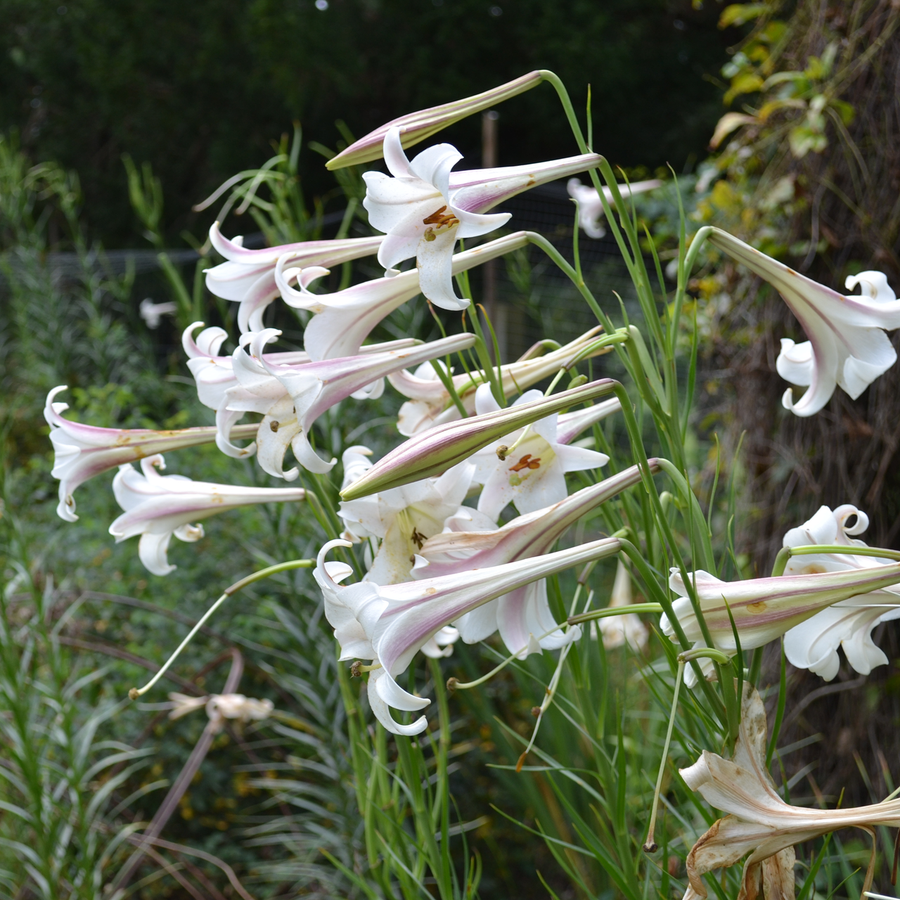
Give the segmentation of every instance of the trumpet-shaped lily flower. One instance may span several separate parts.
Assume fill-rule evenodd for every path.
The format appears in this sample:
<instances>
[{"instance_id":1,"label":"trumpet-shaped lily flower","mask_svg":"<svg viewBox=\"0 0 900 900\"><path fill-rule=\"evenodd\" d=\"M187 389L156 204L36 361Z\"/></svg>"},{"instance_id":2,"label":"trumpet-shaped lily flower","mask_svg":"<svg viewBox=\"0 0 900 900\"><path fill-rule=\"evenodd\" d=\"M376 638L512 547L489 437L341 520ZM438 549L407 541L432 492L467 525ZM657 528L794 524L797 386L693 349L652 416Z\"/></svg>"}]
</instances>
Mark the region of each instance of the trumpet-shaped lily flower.
<instances>
[{"instance_id":1,"label":"trumpet-shaped lily flower","mask_svg":"<svg viewBox=\"0 0 900 900\"><path fill-rule=\"evenodd\" d=\"M383 125L356 141L326 163L328 170L370 162L381 158L385 136L393 127L399 130L403 147L412 146L454 123L473 114L490 108L538 85L544 80L545 72L538 70L476 95L400 116Z\"/></svg>"},{"instance_id":2,"label":"trumpet-shaped lily flower","mask_svg":"<svg viewBox=\"0 0 900 900\"><path fill-rule=\"evenodd\" d=\"M603 641L604 648L608 650L619 648L627 644L632 650L639 651L646 647L649 631L638 615L631 613L601 618L596 624ZM615 579L608 608L625 608L632 604L632 580L628 569L620 556L618 561Z\"/></svg>"},{"instance_id":3,"label":"trumpet-shaped lily flower","mask_svg":"<svg viewBox=\"0 0 900 900\"><path fill-rule=\"evenodd\" d=\"M195 380L200 401L210 409L217 410L225 404L227 390L239 386L240 382L234 372L234 355L218 355L227 334L224 329L217 327L204 328L195 339L194 332L204 324L196 321L186 329L182 337L182 345L188 358L188 366ZM412 337L393 341L364 345L358 349L360 353L372 353L411 347L421 343ZM282 365L311 362L311 356L304 350L265 354L266 361ZM241 335L241 345L245 347L251 338Z\"/></svg>"},{"instance_id":4,"label":"trumpet-shaped lily flower","mask_svg":"<svg viewBox=\"0 0 900 900\"><path fill-rule=\"evenodd\" d=\"M382 542L364 579L379 584L391 584L409 580L414 558L425 542L443 529L447 519L458 512L471 483L474 466L464 463L435 478L430 478L355 500L341 502L339 514L344 521L348 532L358 539L377 538ZM344 479L345 487L373 465L367 456L371 453L366 448L352 447L343 453Z\"/></svg>"},{"instance_id":5,"label":"trumpet-shaped lily flower","mask_svg":"<svg viewBox=\"0 0 900 900\"><path fill-rule=\"evenodd\" d=\"M320 474L329 471L337 460L325 461L315 452L307 437L318 416L337 403L359 392L374 382L380 382L387 373L441 355L460 351L473 345L476 337L464 333L413 347L282 366L266 359L262 349L281 332L267 328L254 335L250 343L252 357L239 348L235 351L234 366L245 393L241 399L228 399L227 409L237 415L247 411L262 413L264 417L257 432L258 458L263 469L273 475L292 481L299 473L297 467L284 473L282 460L289 445L303 468ZM277 385L279 396L272 396Z\"/></svg>"},{"instance_id":6,"label":"trumpet-shaped lily flower","mask_svg":"<svg viewBox=\"0 0 900 900\"><path fill-rule=\"evenodd\" d=\"M172 691L168 696L174 705L169 714L169 719L177 719L197 709L204 708L210 721L209 727L213 734L223 731L226 719L232 719L245 724L251 721L261 721L266 719L273 713L274 705L272 700L249 698L242 694L216 694L200 697L193 697Z\"/></svg>"},{"instance_id":7,"label":"trumpet-shaped lily flower","mask_svg":"<svg viewBox=\"0 0 900 900\"><path fill-rule=\"evenodd\" d=\"M238 323L241 333L263 329L262 316L266 308L280 294L274 276L276 263L283 258L290 259L294 265L304 269L305 284L329 272L327 268L376 253L384 240L383 236L337 240L308 241L256 250L244 249L241 236L230 241L222 236L217 222L210 228L209 237L213 246L227 261L205 271L207 287L215 295L241 304L238 310Z\"/></svg>"},{"instance_id":8,"label":"trumpet-shaped lily flower","mask_svg":"<svg viewBox=\"0 0 900 900\"><path fill-rule=\"evenodd\" d=\"M205 328L194 341L193 332L203 323L194 323L184 333L182 343L189 358L188 366L194 376L200 401L216 412L216 444L228 456L241 458L256 451L256 443L241 447L231 442L234 437L251 437L258 432L257 426L239 426L235 424L247 412L272 413L276 420L283 413L294 413L289 394L275 376L268 373L259 362L239 352L229 356L217 355L227 333L221 328ZM264 361L276 365L308 364L312 361L304 350L265 354ZM360 354L365 355L417 346L419 342L411 338L360 347ZM373 396L383 382L377 378L375 388L367 387L352 396L362 399ZM242 348L253 339L253 333L241 337Z\"/></svg>"},{"instance_id":9,"label":"trumpet-shaped lily flower","mask_svg":"<svg viewBox=\"0 0 900 900\"><path fill-rule=\"evenodd\" d=\"M471 458L476 467L474 481L484 486L478 502L478 510L495 520L510 502L522 514L544 508L565 498L567 493L565 473L597 468L609 462L607 455L585 448L568 446L557 437L558 415L552 414L529 425L526 430L508 434L474 454ZM476 412L480 416L501 411L488 385L481 385L476 392ZM512 407L539 402L542 396L541 391L531 390L522 395ZM591 407L597 414L608 414L608 407L601 411ZM582 427L588 427L586 418Z\"/></svg>"},{"instance_id":10,"label":"trumpet-shaped lily flower","mask_svg":"<svg viewBox=\"0 0 900 900\"><path fill-rule=\"evenodd\" d=\"M900 799L861 807L832 810L803 808L787 804L778 796L765 765L767 728L764 707L758 693L745 682L739 735L732 760L704 750L695 765L680 771L688 786L701 794L709 804L727 814L698 839L687 858L687 872L690 884L684 900L697 900L708 895L701 876L714 869L732 865L748 854L738 900L751 900L760 896L789 898L794 896L794 845L843 828L854 827L871 832L875 826L900 827ZM870 889L868 876L864 891Z\"/></svg>"},{"instance_id":11,"label":"trumpet-shaped lily flower","mask_svg":"<svg viewBox=\"0 0 900 900\"><path fill-rule=\"evenodd\" d=\"M113 481L113 490L117 501L125 512L112 523L109 530L118 542L140 534L139 556L146 568L154 574L165 575L177 568L167 562L167 548L173 535L183 541L194 542L203 537L203 527L192 523L238 507L269 502L302 501L307 493L299 488L274 489L236 486L199 482L177 475L163 476L156 470L165 468L163 457L159 454L141 460L141 473L129 464L121 466Z\"/></svg>"},{"instance_id":12,"label":"trumpet-shaped lily flower","mask_svg":"<svg viewBox=\"0 0 900 900\"><path fill-rule=\"evenodd\" d=\"M582 185L579 179L573 178L567 182L568 195L578 204L579 214L579 224L588 236L594 239L600 239L605 236L606 230L603 224L605 220L605 213L599 193L591 186ZM655 189L664 183L658 179L652 179L618 185L620 195L624 198ZM608 204L613 204L614 200L612 189L603 185L603 194Z\"/></svg>"},{"instance_id":13,"label":"trumpet-shaped lily flower","mask_svg":"<svg viewBox=\"0 0 900 900\"><path fill-rule=\"evenodd\" d=\"M418 270L410 270L394 277L385 277L358 284L332 294L313 294L301 283L301 290L293 288L290 282L300 277L300 270L283 268L280 264L276 268L276 278L286 304L315 313L304 331L304 345L311 358L316 359L355 355L372 329L388 315L421 292ZM453 256L453 273L459 273L526 245L529 237L523 232L518 232Z\"/></svg>"},{"instance_id":14,"label":"trumpet-shaped lily flower","mask_svg":"<svg viewBox=\"0 0 900 900\"><path fill-rule=\"evenodd\" d=\"M204 324L196 321L186 329L182 337L182 345L188 358L188 367L194 377L200 402L211 409L217 411L225 407L227 391L240 386L234 371L232 355L222 356L218 354L227 334L224 329L217 327L204 328L195 339L194 332ZM291 364L309 361L309 355L304 351L294 351L285 353L268 354L267 358L280 364Z\"/></svg>"},{"instance_id":15,"label":"trumpet-shaped lily flower","mask_svg":"<svg viewBox=\"0 0 900 900\"><path fill-rule=\"evenodd\" d=\"M414 374L404 371L390 375L389 380L394 388L410 400L401 406L398 419L398 429L404 436L413 436L430 427L459 419L461 414L434 368L441 362L430 362L419 367ZM544 343L538 343L518 361L500 367L500 381L504 394L508 397L559 371L571 367L577 361L607 352L602 348L590 353L589 348L602 328L598 327L586 333L568 344L543 355ZM486 380L480 371L451 376L454 388L469 416L474 413L476 388Z\"/></svg>"},{"instance_id":16,"label":"trumpet-shaped lily flower","mask_svg":"<svg viewBox=\"0 0 900 900\"><path fill-rule=\"evenodd\" d=\"M799 416L810 416L822 409L838 386L855 399L878 377L895 363L897 356L884 330L900 328L900 304L882 272L868 271L847 278L845 284L848 291L860 286L861 295L843 295L804 276L721 230L714 228L709 238L711 242L767 281L778 291L800 323L809 340L800 344L783 338L776 366L778 373L788 381L808 388L798 403L793 402L792 391L789 387L783 397L783 405Z\"/></svg>"},{"instance_id":17,"label":"trumpet-shaped lily flower","mask_svg":"<svg viewBox=\"0 0 900 900\"><path fill-rule=\"evenodd\" d=\"M384 457L352 484L341 491L343 500L350 500L444 472L452 466L469 458L473 453L518 429L569 407L595 400L614 391L618 383L610 379L602 379L547 397L432 428L410 439Z\"/></svg>"},{"instance_id":18,"label":"trumpet-shaped lily flower","mask_svg":"<svg viewBox=\"0 0 900 900\"><path fill-rule=\"evenodd\" d=\"M836 603L861 594L871 594L870 601L892 607L900 604L900 597L883 589L900 583L900 562L866 569L780 576L725 582L700 569L692 574L693 588L715 647L732 655L738 651L731 620L737 629L742 649L753 649L779 637L790 629ZM673 568L668 585L680 596L673 603L673 611L688 639L696 641L695 646L705 646L702 631L689 598L689 592L678 569ZM675 640L674 628L666 614L660 619L663 632ZM688 686L695 684L696 677L690 667L684 671ZM703 659L701 669L707 674L712 671L712 662Z\"/></svg>"},{"instance_id":19,"label":"trumpet-shaped lily flower","mask_svg":"<svg viewBox=\"0 0 900 900\"><path fill-rule=\"evenodd\" d=\"M52 476L60 480L58 515L66 521L76 522L74 490L89 479L101 473L161 452L201 445L215 441L216 431L215 427L203 427L178 430L158 431L147 429L114 429L85 425L65 419L62 414L69 406L62 402L54 402L55 396L68 388L64 385L53 388L48 395L43 415L50 426L50 436L55 454Z\"/></svg>"},{"instance_id":20,"label":"trumpet-shaped lily flower","mask_svg":"<svg viewBox=\"0 0 900 900\"><path fill-rule=\"evenodd\" d=\"M409 735L419 733L427 726L424 715L408 726L393 720L390 708L407 711L421 710L430 703L427 699L415 696L401 688L395 679L406 670L415 654L427 640L448 624L496 597L570 567L614 554L621 548L618 539L608 538L577 547L493 567L392 585L378 585L366 581L347 586L339 583L353 571L343 563L324 561L328 551L335 546L350 546L349 542L339 540L327 543L320 552L314 574L324 596L326 615L341 646L341 659L369 658L381 667L370 673L368 685L369 700L376 717L390 732Z\"/></svg>"},{"instance_id":21,"label":"trumpet-shaped lily flower","mask_svg":"<svg viewBox=\"0 0 900 900\"><path fill-rule=\"evenodd\" d=\"M146 298L141 301L139 308L139 314L151 330L158 329L163 315L173 315L177 313L177 304L172 301L157 303L153 302L150 298Z\"/></svg>"},{"instance_id":22,"label":"trumpet-shaped lily flower","mask_svg":"<svg viewBox=\"0 0 900 900\"><path fill-rule=\"evenodd\" d=\"M378 260L391 275L399 262L415 256L423 295L437 305L447 309L462 309L470 303L455 296L452 283L451 258L457 239L483 235L505 224L511 214L485 215L487 211L510 197L539 184L594 167L602 161L602 157L591 154L527 166L451 173L451 169L463 156L450 144L435 145L422 152L410 163L402 149L400 128L392 127L384 137L384 158L391 176L376 172L364 172L367 190L364 206L368 210L370 225L387 235L378 252Z\"/></svg>"},{"instance_id":23,"label":"trumpet-shaped lily flower","mask_svg":"<svg viewBox=\"0 0 900 900\"><path fill-rule=\"evenodd\" d=\"M837 650L841 646L851 667L861 674L868 675L874 667L888 663L888 658L872 639L872 631L879 622L900 618L900 605L886 608L877 596L862 595L835 604L788 631L784 640L785 655L793 665L813 671L829 682L838 674L840 662ZM785 574L805 574L853 569L871 571L887 564L887 560L853 554L853 547L866 547L865 543L852 537L865 531L868 526L868 518L864 512L849 504L833 510L824 505L807 523L789 531L784 538L784 547L795 547L816 544L846 546L848 553L801 555L791 557L785 569ZM885 589L892 595L894 604L900 604L900 586Z\"/></svg>"},{"instance_id":24,"label":"trumpet-shaped lily flower","mask_svg":"<svg viewBox=\"0 0 900 900\"><path fill-rule=\"evenodd\" d=\"M413 575L417 579L456 574L544 555L569 527L590 511L641 480L640 470L634 466L595 485L582 489L552 506L518 517L499 529L480 512L465 507L446 523L445 531L426 541L418 553ZM466 643L484 640L497 630L511 653L524 657L540 649L556 649L573 640L573 630L565 633L557 628L548 603L546 581L542 579L520 587L467 613L453 623ZM650 472L658 471L658 461L652 459L647 462Z\"/></svg>"}]
</instances>

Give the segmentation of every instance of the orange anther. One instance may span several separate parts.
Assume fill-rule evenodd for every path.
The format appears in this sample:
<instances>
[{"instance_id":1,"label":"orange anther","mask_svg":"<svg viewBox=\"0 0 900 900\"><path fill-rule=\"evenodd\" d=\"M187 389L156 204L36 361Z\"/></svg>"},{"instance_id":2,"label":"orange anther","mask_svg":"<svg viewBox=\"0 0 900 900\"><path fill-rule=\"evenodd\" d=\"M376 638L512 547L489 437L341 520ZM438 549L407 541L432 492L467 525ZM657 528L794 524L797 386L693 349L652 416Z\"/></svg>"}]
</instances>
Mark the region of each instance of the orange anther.
<instances>
[{"instance_id":1,"label":"orange anther","mask_svg":"<svg viewBox=\"0 0 900 900\"><path fill-rule=\"evenodd\" d=\"M520 458L520 460L514 466L510 467L510 471L517 472L527 469L534 470L539 468L541 460L540 458L532 458L531 454L527 454Z\"/></svg>"}]
</instances>

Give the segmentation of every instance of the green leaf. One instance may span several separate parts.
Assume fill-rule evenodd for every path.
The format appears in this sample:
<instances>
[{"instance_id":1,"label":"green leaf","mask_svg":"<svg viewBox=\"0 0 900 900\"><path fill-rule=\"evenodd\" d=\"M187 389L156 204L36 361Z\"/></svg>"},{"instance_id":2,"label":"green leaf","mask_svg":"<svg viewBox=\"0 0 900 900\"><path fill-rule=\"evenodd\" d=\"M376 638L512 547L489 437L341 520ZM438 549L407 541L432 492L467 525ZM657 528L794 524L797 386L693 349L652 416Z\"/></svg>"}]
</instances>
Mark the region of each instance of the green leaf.
<instances>
[{"instance_id":1,"label":"green leaf","mask_svg":"<svg viewBox=\"0 0 900 900\"><path fill-rule=\"evenodd\" d=\"M726 7L722 12L719 19L718 28L723 29L729 27L742 25L765 14L769 8L767 3L751 3L749 4L733 4Z\"/></svg>"},{"instance_id":2,"label":"green leaf","mask_svg":"<svg viewBox=\"0 0 900 900\"><path fill-rule=\"evenodd\" d=\"M793 155L797 158L802 158L810 151L818 153L823 151L828 146L828 140L824 134L805 125L797 125L789 131L789 144Z\"/></svg>"},{"instance_id":3,"label":"green leaf","mask_svg":"<svg viewBox=\"0 0 900 900\"><path fill-rule=\"evenodd\" d=\"M762 78L754 72L744 72L732 79L731 86L724 96L723 101L727 105L737 96L756 92L762 89L764 82Z\"/></svg>"}]
</instances>

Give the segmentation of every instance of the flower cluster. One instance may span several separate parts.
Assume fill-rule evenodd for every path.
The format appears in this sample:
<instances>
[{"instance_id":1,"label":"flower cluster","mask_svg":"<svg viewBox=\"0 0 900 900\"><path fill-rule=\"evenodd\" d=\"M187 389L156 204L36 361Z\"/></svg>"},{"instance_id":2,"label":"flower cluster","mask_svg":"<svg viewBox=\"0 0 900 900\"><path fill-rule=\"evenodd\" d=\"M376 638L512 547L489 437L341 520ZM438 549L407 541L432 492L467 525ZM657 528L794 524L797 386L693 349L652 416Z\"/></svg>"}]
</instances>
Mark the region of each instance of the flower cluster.
<instances>
[{"instance_id":1,"label":"flower cluster","mask_svg":"<svg viewBox=\"0 0 900 900\"><path fill-rule=\"evenodd\" d=\"M686 684L707 691L733 658L782 637L786 660L831 681L840 669L839 649L860 675L889 661L871 637L876 624L900 617L900 556L861 543L869 518L856 506L821 507L807 522L786 532L778 569L770 576L723 581L713 546L714 511L700 508L689 435L690 411L679 407L686 372L692 394L697 368L695 332L687 366L675 360L693 249L680 260L676 297L653 296L643 261L645 247L629 196L661 186L657 180L618 185L606 161L579 139L580 154L518 167L456 170L462 154L447 142L428 147L410 160L405 150L455 120L533 87L549 74L536 72L480 96L399 118L361 139L329 162L332 168L383 158L386 169L362 174L370 234L250 250L212 225L209 242L225 261L205 271L208 291L236 304L234 345L223 353L228 331L194 322L182 334L186 363L212 424L174 431L101 428L67 419L57 386L46 400L62 519L76 521L74 491L91 477L116 469L111 488L123 512L109 527L118 542L137 535L139 559L153 575L168 576L171 537L194 543L205 537L201 520L242 506L303 501L317 515L302 543L317 535L307 561L343 659L365 682L373 716L391 733L414 736L426 729L428 700L413 685L415 656L447 657L457 642L491 641L507 662L559 650L559 670L545 693L552 699L566 655L577 642L601 655L626 646L642 665L651 654L646 613L660 614L659 631L678 646ZM681 773L686 784L727 815L698 840L687 859L688 899L705 896L704 873L749 855L741 897L793 896L793 843L848 825L900 824L895 802L858 810L804 810L780 800L765 768L765 717L757 693L732 689L723 683L722 735L737 741L731 761L708 751ZM847 278L848 297L811 280L717 228L696 234L774 286L795 315L809 340L783 339L775 368L788 381L808 388L797 402L788 388L782 405L801 418L821 411L838 385L854 398L897 360L886 331L900 328L900 305L882 273L869 271ZM515 362L493 359L477 312L462 274L536 244L567 273L602 323L562 345L542 339ZM602 191L568 180L580 224L590 237L602 238L607 215L618 239L632 241L629 262L646 328L643 334L624 302L620 326L589 292L577 255L571 264L550 241L526 231L499 232L512 216L496 209L521 191L596 169L607 182ZM277 486L215 484L163 473L163 455L208 443ZM420 294L435 307L463 314L459 331L427 343L410 336L379 343L378 328ZM204 706L215 731L231 718L245 723L272 715L271 703L227 694L195 699L174 695L173 718ZM347 411L382 422L395 400L397 442L380 456L340 426ZM331 268L373 256L385 274L354 283L329 279ZM302 345L288 344L275 316L295 317L302 327ZM557 575L582 566L576 586L567 593ZM492 237L458 252L458 240ZM619 366L607 370L603 355L614 352ZM654 602L633 604L635 588Z\"/></svg>"}]
</instances>

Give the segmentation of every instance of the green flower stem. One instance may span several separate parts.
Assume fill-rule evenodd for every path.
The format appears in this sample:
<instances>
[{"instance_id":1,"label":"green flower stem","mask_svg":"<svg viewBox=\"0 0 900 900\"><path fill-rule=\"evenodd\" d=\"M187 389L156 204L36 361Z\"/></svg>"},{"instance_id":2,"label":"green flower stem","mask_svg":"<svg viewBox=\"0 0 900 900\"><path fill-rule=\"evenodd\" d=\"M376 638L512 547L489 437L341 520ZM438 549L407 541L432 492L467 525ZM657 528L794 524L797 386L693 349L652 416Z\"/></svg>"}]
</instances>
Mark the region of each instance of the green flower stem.
<instances>
[{"instance_id":1,"label":"green flower stem","mask_svg":"<svg viewBox=\"0 0 900 900\"><path fill-rule=\"evenodd\" d=\"M553 72L549 70L539 70L542 80L552 85L556 91L564 110L566 117L581 153L586 154L592 152L585 139L567 90L561 79Z\"/></svg>"},{"instance_id":2,"label":"green flower stem","mask_svg":"<svg viewBox=\"0 0 900 900\"><path fill-rule=\"evenodd\" d=\"M674 614L668 591L661 587L658 581L658 575L647 563L641 550L631 542L620 538L621 549L628 557L640 575L647 589L658 598L662 610L666 615L681 646L683 652L689 652L692 648L691 642L687 637L679 620ZM723 714L727 712L727 707L723 705L723 700L716 695L711 685L705 678L699 667L695 667L699 685L704 692L712 710L722 719ZM700 618L701 627L706 627L704 620Z\"/></svg>"},{"instance_id":3,"label":"green flower stem","mask_svg":"<svg viewBox=\"0 0 900 900\"><path fill-rule=\"evenodd\" d=\"M863 546L831 545L805 545L797 547L786 548L791 556L814 555L820 553L881 557L900 562L900 551L883 548Z\"/></svg>"},{"instance_id":4,"label":"green flower stem","mask_svg":"<svg viewBox=\"0 0 900 900\"><path fill-rule=\"evenodd\" d=\"M633 613L637 614L644 613L659 614L663 612L663 604L652 603L637 603L621 607L609 607L582 613L568 617L567 624L573 625L589 621Z\"/></svg>"},{"instance_id":5,"label":"green flower stem","mask_svg":"<svg viewBox=\"0 0 900 900\"><path fill-rule=\"evenodd\" d=\"M775 718L772 726L766 753L766 768L770 768L772 759L777 743L786 708L787 694L787 662L784 650L784 638L782 635L780 648L781 652L779 684L779 690Z\"/></svg>"},{"instance_id":6,"label":"green flower stem","mask_svg":"<svg viewBox=\"0 0 900 900\"><path fill-rule=\"evenodd\" d=\"M528 242L542 249L545 253L569 278L591 309L597 319L609 335L616 330L612 322L603 312L587 285L576 270L562 255L553 244L542 235L534 232L525 232Z\"/></svg>"},{"instance_id":7,"label":"green flower stem","mask_svg":"<svg viewBox=\"0 0 900 900\"><path fill-rule=\"evenodd\" d=\"M365 844L368 877L380 883L384 880L376 833L378 825L373 822L377 803L376 792L380 786L379 769L374 759L374 753L356 690L352 690L351 679L348 668L339 661L337 665L338 679L344 706L347 713L347 727L354 779L354 792L356 796L358 809L363 822L363 835ZM378 892L372 891L369 896L378 896Z\"/></svg>"},{"instance_id":8,"label":"green flower stem","mask_svg":"<svg viewBox=\"0 0 900 900\"><path fill-rule=\"evenodd\" d=\"M136 699L151 689L163 675L200 630L224 602L231 596L249 585L279 573L301 568L313 568L317 562L313 559L299 559L280 563L258 571L236 582L226 589L223 593L199 620L177 648L149 682L141 688L132 688L128 695L131 700Z\"/></svg>"},{"instance_id":9,"label":"green flower stem","mask_svg":"<svg viewBox=\"0 0 900 900\"><path fill-rule=\"evenodd\" d=\"M679 655L674 688L672 705L656 784L654 794L647 837L643 845L643 850L648 853L654 853L658 848L655 839L655 827L658 811L659 800L675 720L687 653Z\"/></svg>"},{"instance_id":10,"label":"green flower stem","mask_svg":"<svg viewBox=\"0 0 900 900\"><path fill-rule=\"evenodd\" d=\"M433 828L439 830L440 872L441 895L452 897L452 861L450 851L450 806L448 758L451 741L451 724L447 690L443 678L439 661L431 658L429 664L434 684L438 710L439 733L437 737L435 754L436 760L437 788L434 799L432 812Z\"/></svg>"},{"instance_id":11,"label":"green flower stem","mask_svg":"<svg viewBox=\"0 0 900 900\"><path fill-rule=\"evenodd\" d=\"M700 545L702 566L710 571L715 571L715 563L711 540L711 536L706 518L703 514L698 501L687 480L682 472L678 470L672 462L660 457L660 469L667 474L678 489L683 501L688 505L690 513L687 517L687 523L691 528L691 534L698 538ZM696 551L696 546L691 548Z\"/></svg>"}]
</instances>

